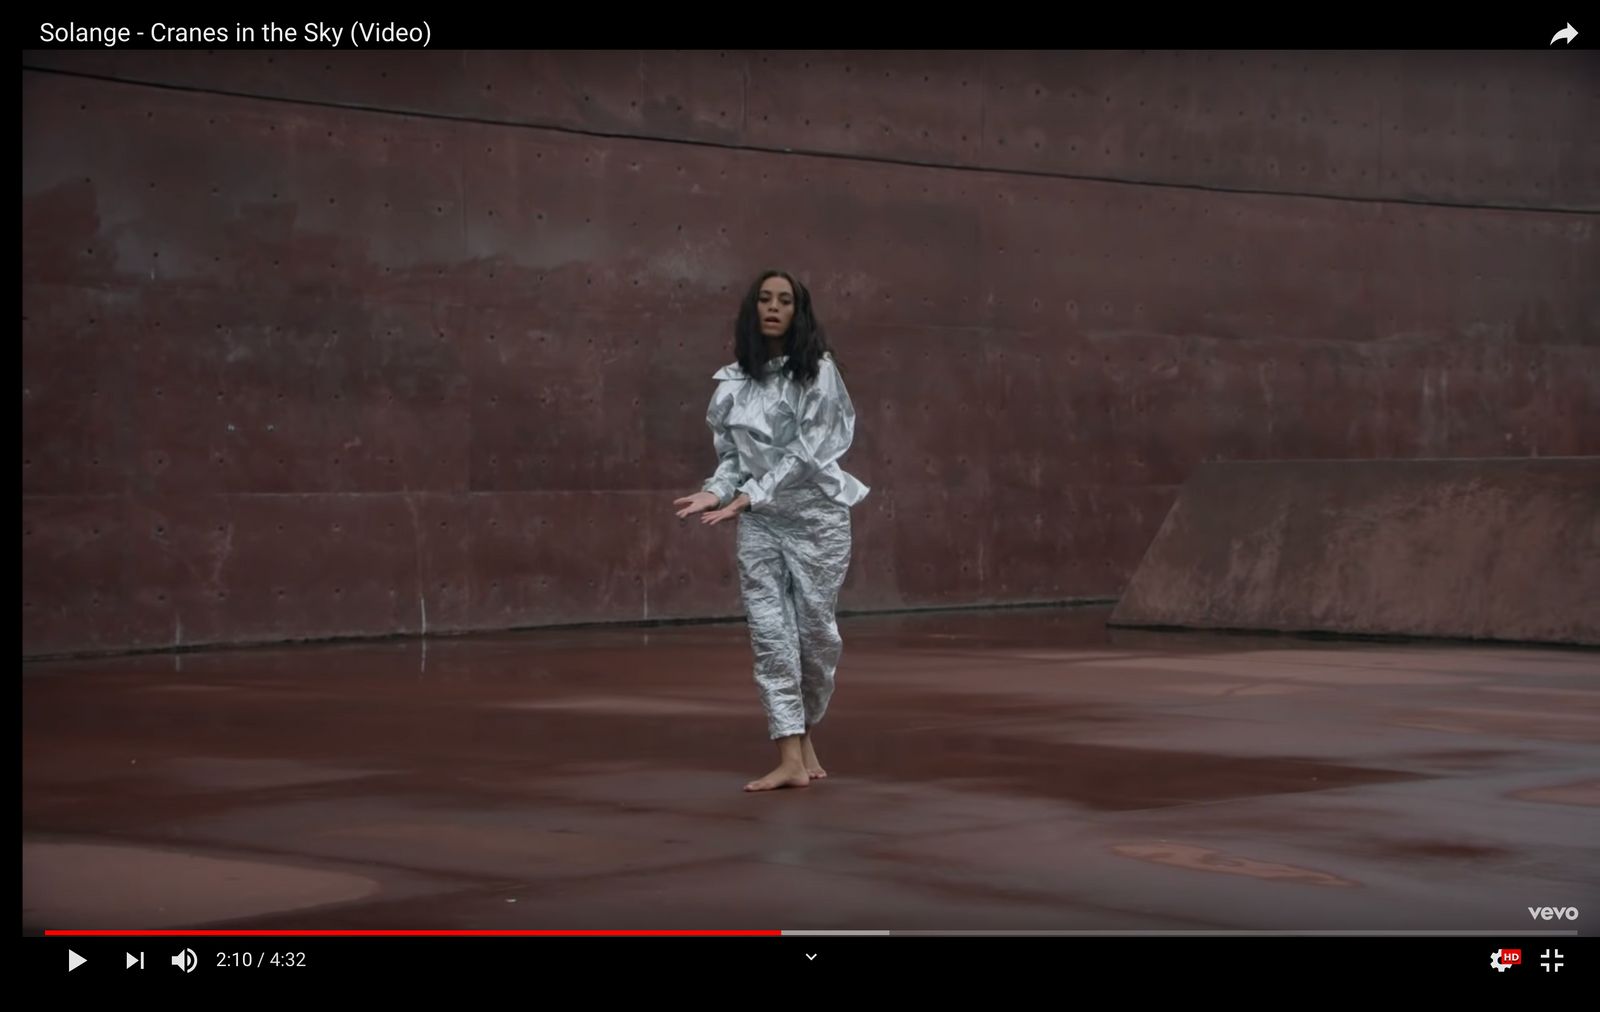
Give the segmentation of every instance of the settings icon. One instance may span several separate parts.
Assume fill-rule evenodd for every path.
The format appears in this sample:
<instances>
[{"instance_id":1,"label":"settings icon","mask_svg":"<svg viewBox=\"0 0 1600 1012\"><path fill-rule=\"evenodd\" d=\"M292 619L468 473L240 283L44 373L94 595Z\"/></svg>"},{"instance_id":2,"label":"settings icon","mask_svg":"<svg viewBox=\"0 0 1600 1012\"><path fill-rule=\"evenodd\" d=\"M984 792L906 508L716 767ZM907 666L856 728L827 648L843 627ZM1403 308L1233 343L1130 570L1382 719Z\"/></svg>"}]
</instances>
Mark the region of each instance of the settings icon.
<instances>
[{"instance_id":1,"label":"settings icon","mask_svg":"<svg viewBox=\"0 0 1600 1012\"><path fill-rule=\"evenodd\" d=\"M1510 950L1506 949L1499 949L1491 953L1489 967L1501 973L1521 963L1521 949Z\"/></svg>"}]
</instances>

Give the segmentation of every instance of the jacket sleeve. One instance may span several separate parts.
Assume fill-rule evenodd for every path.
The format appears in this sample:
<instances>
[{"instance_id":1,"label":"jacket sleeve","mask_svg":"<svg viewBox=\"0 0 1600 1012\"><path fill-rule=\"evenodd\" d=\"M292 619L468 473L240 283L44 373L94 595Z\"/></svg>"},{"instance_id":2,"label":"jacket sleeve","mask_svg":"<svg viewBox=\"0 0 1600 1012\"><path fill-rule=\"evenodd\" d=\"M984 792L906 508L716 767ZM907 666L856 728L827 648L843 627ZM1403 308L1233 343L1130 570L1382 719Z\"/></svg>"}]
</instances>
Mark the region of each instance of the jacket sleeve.
<instances>
[{"instance_id":1,"label":"jacket sleeve","mask_svg":"<svg viewBox=\"0 0 1600 1012\"><path fill-rule=\"evenodd\" d=\"M731 400L720 388L713 396L707 415L707 423L713 434L713 447L718 459L717 468L702 486L702 491L707 491L717 496L720 507L725 507L735 495L739 486L750 478L750 473L743 468L737 448L727 428L726 419Z\"/></svg>"},{"instance_id":2,"label":"jacket sleeve","mask_svg":"<svg viewBox=\"0 0 1600 1012\"><path fill-rule=\"evenodd\" d=\"M749 496L751 510L759 509L784 490L808 481L844 455L853 441L855 414L851 400L836 366L829 358L823 358L817 379L806 391L801 403L796 434L779 463L759 479L747 479L738 489Z\"/></svg>"}]
</instances>

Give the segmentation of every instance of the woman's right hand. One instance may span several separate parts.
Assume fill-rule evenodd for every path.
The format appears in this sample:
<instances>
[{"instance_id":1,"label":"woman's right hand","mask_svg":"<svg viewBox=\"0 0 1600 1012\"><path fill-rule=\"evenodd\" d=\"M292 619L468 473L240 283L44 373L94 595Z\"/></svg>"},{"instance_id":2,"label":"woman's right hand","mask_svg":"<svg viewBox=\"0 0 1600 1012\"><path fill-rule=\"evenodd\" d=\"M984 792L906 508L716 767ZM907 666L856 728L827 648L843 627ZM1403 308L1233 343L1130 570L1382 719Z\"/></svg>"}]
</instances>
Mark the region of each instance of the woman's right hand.
<instances>
[{"instance_id":1,"label":"woman's right hand","mask_svg":"<svg viewBox=\"0 0 1600 1012\"><path fill-rule=\"evenodd\" d=\"M702 491L674 500L674 506L681 507L677 513L678 518L683 519L693 514L716 508L721 504L717 496L709 492Z\"/></svg>"}]
</instances>

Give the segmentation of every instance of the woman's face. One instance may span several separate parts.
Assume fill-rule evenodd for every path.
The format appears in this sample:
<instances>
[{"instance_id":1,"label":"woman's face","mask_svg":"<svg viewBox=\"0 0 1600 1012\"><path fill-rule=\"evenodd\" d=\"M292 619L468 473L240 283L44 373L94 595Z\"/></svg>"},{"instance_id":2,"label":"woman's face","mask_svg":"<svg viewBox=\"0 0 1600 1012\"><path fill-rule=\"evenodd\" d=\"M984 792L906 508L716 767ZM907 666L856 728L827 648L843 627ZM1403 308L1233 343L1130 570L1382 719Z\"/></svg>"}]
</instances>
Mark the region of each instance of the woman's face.
<instances>
[{"instance_id":1,"label":"woman's face","mask_svg":"<svg viewBox=\"0 0 1600 1012\"><path fill-rule=\"evenodd\" d=\"M784 278L775 276L767 279L762 283L758 296L758 308L762 334L769 338L781 337L789 329L794 313L794 294L791 284Z\"/></svg>"}]
</instances>

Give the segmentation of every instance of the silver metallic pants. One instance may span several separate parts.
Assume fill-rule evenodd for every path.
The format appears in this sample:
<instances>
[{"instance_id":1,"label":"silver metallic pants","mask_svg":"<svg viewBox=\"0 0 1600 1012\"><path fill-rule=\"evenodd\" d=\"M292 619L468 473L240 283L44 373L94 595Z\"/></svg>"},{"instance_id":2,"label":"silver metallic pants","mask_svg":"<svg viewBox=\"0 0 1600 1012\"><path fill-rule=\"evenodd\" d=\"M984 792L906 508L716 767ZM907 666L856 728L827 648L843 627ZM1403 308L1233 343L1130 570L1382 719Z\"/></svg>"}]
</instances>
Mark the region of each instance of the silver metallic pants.
<instances>
[{"instance_id":1,"label":"silver metallic pants","mask_svg":"<svg viewBox=\"0 0 1600 1012\"><path fill-rule=\"evenodd\" d=\"M852 542L850 509L825 497L814 485L787 490L758 511L740 513L736 543L738 567L754 657L754 675L773 739L802 734L822 719L832 694L842 643L835 619L835 605L849 565Z\"/></svg>"}]
</instances>

